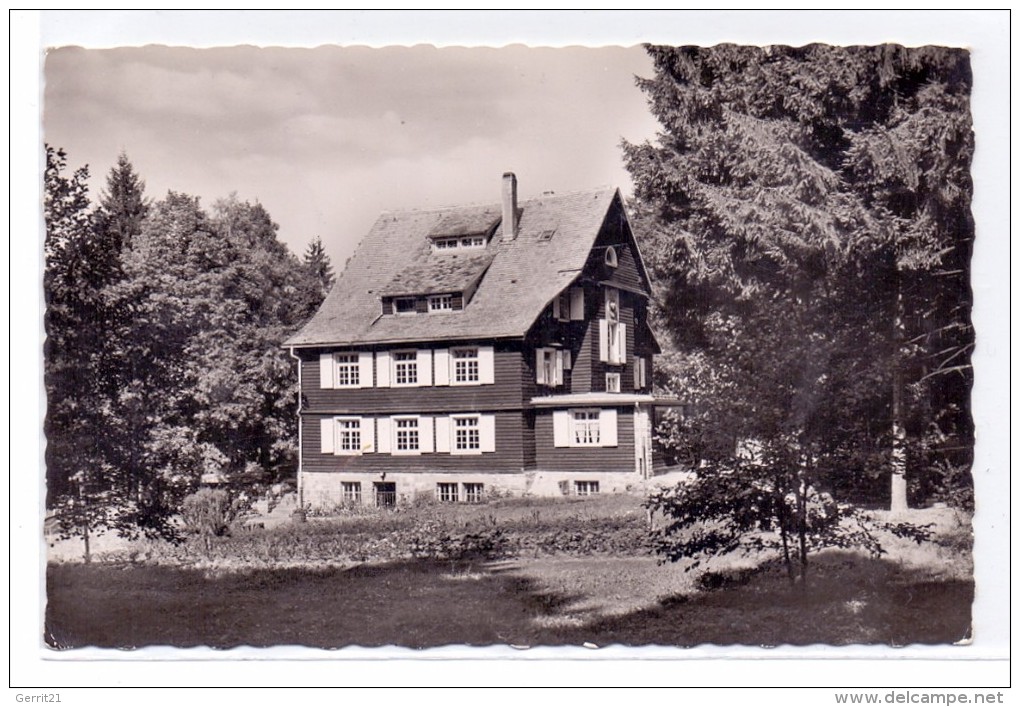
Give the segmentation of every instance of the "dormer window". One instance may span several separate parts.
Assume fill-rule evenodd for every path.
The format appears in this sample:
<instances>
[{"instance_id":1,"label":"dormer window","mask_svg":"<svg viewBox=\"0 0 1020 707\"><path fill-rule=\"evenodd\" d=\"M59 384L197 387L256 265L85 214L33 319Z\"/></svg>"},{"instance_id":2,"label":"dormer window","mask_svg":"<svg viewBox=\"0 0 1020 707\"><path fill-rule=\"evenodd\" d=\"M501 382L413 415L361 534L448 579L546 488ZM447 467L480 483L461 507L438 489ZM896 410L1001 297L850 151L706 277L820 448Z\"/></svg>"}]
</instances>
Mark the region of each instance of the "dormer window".
<instances>
[{"instance_id":1,"label":"dormer window","mask_svg":"<svg viewBox=\"0 0 1020 707\"><path fill-rule=\"evenodd\" d=\"M616 249L612 246L608 246L605 251L605 263L606 265L614 268L618 267L618 259Z\"/></svg>"},{"instance_id":2,"label":"dormer window","mask_svg":"<svg viewBox=\"0 0 1020 707\"><path fill-rule=\"evenodd\" d=\"M415 298L409 297L404 297L394 299L394 311L398 314L411 314L416 312L415 304Z\"/></svg>"},{"instance_id":3,"label":"dormer window","mask_svg":"<svg viewBox=\"0 0 1020 707\"><path fill-rule=\"evenodd\" d=\"M485 236L480 236L458 237L438 237L432 239L434 250L444 252L455 250L484 248L487 242Z\"/></svg>"},{"instance_id":4,"label":"dormer window","mask_svg":"<svg viewBox=\"0 0 1020 707\"><path fill-rule=\"evenodd\" d=\"M443 294L441 295L437 295L429 296L428 301L428 312L448 312L453 310L453 296L450 294Z\"/></svg>"}]
</instances>

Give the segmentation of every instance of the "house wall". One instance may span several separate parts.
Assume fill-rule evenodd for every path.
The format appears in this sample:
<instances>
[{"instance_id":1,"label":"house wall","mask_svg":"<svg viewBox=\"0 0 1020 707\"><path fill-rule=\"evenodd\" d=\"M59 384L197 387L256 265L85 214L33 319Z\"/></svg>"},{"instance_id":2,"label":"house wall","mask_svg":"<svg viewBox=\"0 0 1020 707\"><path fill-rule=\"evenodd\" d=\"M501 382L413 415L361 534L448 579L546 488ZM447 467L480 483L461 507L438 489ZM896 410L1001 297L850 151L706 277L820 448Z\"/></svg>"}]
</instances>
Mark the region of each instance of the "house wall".
<instances>
[{"instance_id":1,"label":"house wall","mask_svg":"<svg viewBox=\"0 0 1020 707\"><path fill-rule=\"evenodd\" d=\"M626 473L633 474L635 478L634 430L632 409L628 406L617 409L617 431L618 443L616 447L554 447L553 410L543 409L536 412L535 436L536 456L536 466L538 470L553 470L573 473L582 472L594 474L611 473Z\"/></svg>"},{"instance_id":2,"label":"house wall","mask_svg":"<svg viewBox=\"0 0 1020 707\"><path fill-rule=\"evenodd\" d=\"M520 345L502 344L494 348L494 383L481 385L404 387L380 387L325 389L319 388L319 350L302 351L303 411L308 414L325 413L342 413L361 414L391 412L411 413L440 411L461 412L520 409L524 401L532 397L527 390L522 390L522 381L526 380ZM431 344L393 346L393 350L417 348L450 348Z\"/></svg>"},{"instance_id":3,"label":"house wall","mask_svg":"<svg viewBox=\"0 0 1020 707\"><path fill-rule=\"evenodd\" d=\"M551 471L533 471L516 474L495 474L479 471L454 474L438 472L413 473L401 472L386 473L385 482L395 484L398 504L412 503L418 498L435 499L437 483L458 483L463 494L463 483L480 483L484 485L485 498L513 496L562 496L564 484L568 495L573 495L573 481L599 481L599 493L619 493L644 489L644 485L635 473ZM357 482L361 483L362 505L375 506L373 483L383 480L379 474L347 471L338 473L310 471L303 474L303 503L326 511L343 504L341 483L346 482Z\"/></svg>"},{"instance_id":4,"label":"house wall","mask_svg":"<svg viewBox=\"0 0 1020 707\"><path fill-rule=\"evenodd\" d=\"M303 470L307 472L335 473L353 471L363 471L375 474L398 472L433 472L470 473L474 472L501 473L521 472L524 468L523 438L525 425L523 411L495 412L495 451L469 455L458 455L447 453L424 453L416 455L394 454L374 452L357 455L336 455L321 452L321 420L330 415L306 413L302 414L302 436L304 447ZM409 414L421 412L416 409L406 409L398 412ZM378 424L374 448L378 449ZM456 410L455 412L473 412L473 410Z\"/></svg>"}]
</instances>

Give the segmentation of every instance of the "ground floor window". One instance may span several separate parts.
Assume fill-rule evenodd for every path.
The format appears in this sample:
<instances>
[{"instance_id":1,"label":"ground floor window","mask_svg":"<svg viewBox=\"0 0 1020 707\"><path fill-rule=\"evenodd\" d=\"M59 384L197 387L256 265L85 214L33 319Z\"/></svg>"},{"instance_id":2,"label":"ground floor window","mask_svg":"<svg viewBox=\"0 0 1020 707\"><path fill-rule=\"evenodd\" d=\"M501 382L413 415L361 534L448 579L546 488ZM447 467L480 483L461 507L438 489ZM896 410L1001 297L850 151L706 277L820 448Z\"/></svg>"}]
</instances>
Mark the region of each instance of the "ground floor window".
<instances>
[{"instance_id":1,"label":"ground floor window","mask_svg":"<svg viewBox=\"0 0 1020 707\"><path fill-rule=\"evenodd\" d=\"M457 451L465 451L480 450L479 416L472 416L470 417L453 417L455 434L454 443L454 449Z\"/></svg>"},{"instance_id":2,"label":"ground floor window","mask_svg":"<svg viewBox=\"0 0 1020 707\"><path fill-rule=\"evenodd\" d=\"M394 507L396 504L396 484L391 482L374 482L374 489L376 506L383 507Z\"/></svg>"},{"instance_id":3,"label":"ground floor window","mask_svg":"<svg viewBox=\"0 0 1020 707\"><path fill-rule=\"evenodd\" d=\"M464 501L468 503L479 503L483 501L484 497L484 485L480 483L463 483L464 491Z\"/></svg>"},{"instance_id":4,"label":"ground floor window","mask_svg":"<svg viewBox=\"0 0 1020 707\"><path fill-rule=\"evenodd\" d=\"M356 503L360 504L362 500L361 487L361 482L341 482L342 501L345 503Z\"/></svg>"},{"instance_id":5,"label":"ground floor window","mask_svg":"<svg viewBox=\"0 0 1020 707\"><path fill-rule=\"evenodd\" d=\"M574 482L574 487L575 495L580 496L587 496L597 494L599 493L599 481L583 481L579 480Z\"/></svg>"},{"instance_id":6,"label":"ground floor window","mask_svg":"<svg viewBox=\"0 0 1020 707\"><path fill-rule=\"evenodd\" d=\"M458 502L458 483L438 483L436 492L437 494L437 499L441 502Z\"/></svg>"},{"instance_id":7,"label":"ground floor window","mask_svg":"<svg viewBox=\"0 0 1020 707\"><path fill-rule=\"evenodd\" d=\"M342 453L355 453L361 451L361 424L360 419L355 418L351 419L341 418L337 418L339 451Z\"/></svg>"},{"instance_id":8,"label":"ground floor window","mask_svg":"<svg viewBox=\"0 0 1020 707\"><path fill-rule=\"evenodd\" d=\"M572 414L573 428L573 441L576 446L598 446L600 442L600 428L599 424L600 414L600 410L574 410Z\"/></svg>"}]
</instances>

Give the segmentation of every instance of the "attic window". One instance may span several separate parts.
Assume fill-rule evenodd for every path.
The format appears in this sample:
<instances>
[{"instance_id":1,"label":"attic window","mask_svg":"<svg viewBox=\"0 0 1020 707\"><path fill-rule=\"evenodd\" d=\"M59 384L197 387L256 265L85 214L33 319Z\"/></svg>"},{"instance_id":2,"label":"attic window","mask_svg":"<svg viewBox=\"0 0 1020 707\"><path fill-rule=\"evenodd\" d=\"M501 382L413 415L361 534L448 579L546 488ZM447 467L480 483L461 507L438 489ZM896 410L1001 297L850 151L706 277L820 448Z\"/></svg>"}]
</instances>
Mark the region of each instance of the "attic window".
<instances>
[{"instance_id":1,"label":"attic window","mask_svg":"<svg viewBox=\"0 0 1020 707\"><path fill-rule=\"evenodd\" d=\"M616 251L613 246L607 246L605 253L605 261L606 265L614 268L618 267L618 259Z\"/></svg>"},{"instance_id":2,"label":"attic window","mask_svg":"<svg viewBox=\"0 0 1020 707\"><path fill-rule=\"evenodd\" d=\"M446 252L453 250L472 249L480 249L486 246L487 240L485 236L481 235L469 235L471 236L451 237L438 237L432 239L434 250Z\"/></svg>"},{"instance_id":3,"label":"attic window","mask_svg":"<svg viewBox=\"0 0 1020 707\"><path fill-rule=\"evenodd\" d=\"M555 229L550 230L545 230L540 233L538 237L538 241L542 241L542 242L551 240L555 233Z\"/></svg>"},{"instance_id":4,"label":"attic window","mask_svg":"<svg viewBox=\"0 0 1020 707\"><path fill-rule=\"evenodd\" d=\"M415 313L416 310L415 305L416 303L414 298L408 297L396 298L394 302L394 311L399 314Z\"/></svg>"}]
</instances>

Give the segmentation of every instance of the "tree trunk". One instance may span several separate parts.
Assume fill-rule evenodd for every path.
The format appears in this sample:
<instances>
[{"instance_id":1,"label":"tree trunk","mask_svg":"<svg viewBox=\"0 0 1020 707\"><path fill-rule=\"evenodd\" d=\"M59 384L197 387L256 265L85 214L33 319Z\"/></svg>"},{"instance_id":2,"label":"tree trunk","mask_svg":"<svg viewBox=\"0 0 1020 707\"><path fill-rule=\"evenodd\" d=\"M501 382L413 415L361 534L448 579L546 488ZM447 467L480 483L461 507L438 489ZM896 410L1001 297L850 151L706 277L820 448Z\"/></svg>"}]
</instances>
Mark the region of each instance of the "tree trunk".
<instances>
[{"instance_id":1,"label":"tree trunk","mask_svg":"<svg viewBox=\"0 0 1020 707\"><path fill-rule=\"evenodd\" d=\"M892 387L892 433L890 511L900 511L908 509L907 494L907 458L906 447L907 437L904 422L903 395L904 382L902 367L903 352L902 347L905 338L902 293L898 291L894 328L894 346Z\"/></svg>"}]
</instances>

